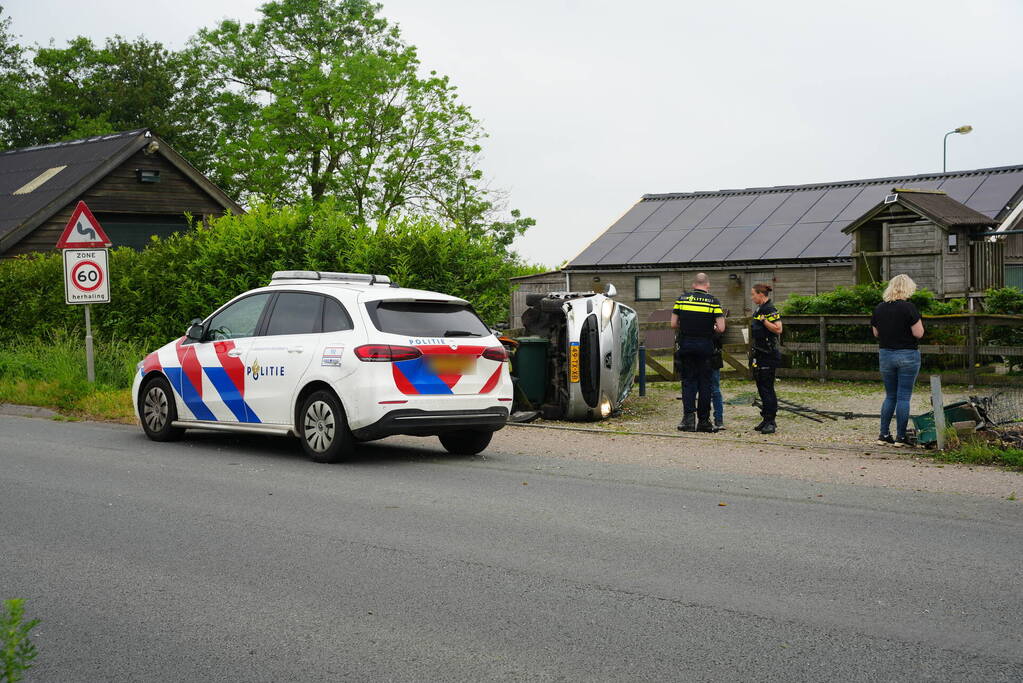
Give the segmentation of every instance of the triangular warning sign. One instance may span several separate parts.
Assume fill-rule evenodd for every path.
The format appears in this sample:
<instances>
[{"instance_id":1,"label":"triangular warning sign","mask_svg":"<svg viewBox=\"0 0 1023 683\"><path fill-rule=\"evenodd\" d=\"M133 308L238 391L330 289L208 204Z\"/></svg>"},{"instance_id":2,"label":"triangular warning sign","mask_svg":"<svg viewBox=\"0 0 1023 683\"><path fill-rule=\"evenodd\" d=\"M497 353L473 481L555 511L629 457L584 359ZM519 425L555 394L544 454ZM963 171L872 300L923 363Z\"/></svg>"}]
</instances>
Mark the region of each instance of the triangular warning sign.
<instances>
[{"instance_id":1,"label":"triangular warning sign","mask_svg":"<svg viewBox=\"0 0 1023 683\"><path fill-rule=\"evenodd\" d=\"M79 201L56 245L56 249L102 248L111 246L113 244L83 200Z\"/></svg>"}]
</instances>

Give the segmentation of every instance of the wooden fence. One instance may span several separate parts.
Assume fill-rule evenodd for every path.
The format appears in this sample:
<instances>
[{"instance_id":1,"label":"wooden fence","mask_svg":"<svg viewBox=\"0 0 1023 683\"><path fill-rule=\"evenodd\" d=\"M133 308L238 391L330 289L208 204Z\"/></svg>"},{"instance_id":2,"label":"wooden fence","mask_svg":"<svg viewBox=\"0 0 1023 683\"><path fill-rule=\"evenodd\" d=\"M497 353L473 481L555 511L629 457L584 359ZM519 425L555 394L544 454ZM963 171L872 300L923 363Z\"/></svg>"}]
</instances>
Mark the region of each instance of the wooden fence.
<instances>
[{"instance_id":1,"label":"wooden fence","mask_svg":"<svg viewBox=\"0 0 1023 683\"><path fill-rule=\"evenodd\" d=\"M983 344L980 339L980 328L995 326L1023 327L1023 316L969 313L943 316L924 316L925 328L956 326L964 328L965 345L922 344L918 347L922 355L963 355L965 366L962 370L940 371L944 381L953 383L997 385L1023 385L1023 377L999 375L988 372L981 360L993 357L1023 357L1023 349L1019 346L999 346ZM816 378L822 381L829 379L878 380L878 371L833 369L829 367L829 355L835 353L861 353L876 356L878 348L876 343L846 343L829 341L828 328L832 326L870 326L870 315L787 315L782 318L787 331L795 327L813 326L819 331L814 342L788 342L783 334L782 347L783 353L810 352L817 355L817 368L780 368L777 376ZM746 358L748 344L725 343L724 361L734 369L747 375ZM672 371L652 357L650 353L668 353L670 349L648 349L647 362L654 375L651 380L672 380L677 378ZM749 318L728 319L728 328L733 331L726 339L735 338L734 331L748 326ZM670 323L639 323L640 331L670 328ZM936 374L923 372L919 381L926 381L926 374Z\"/></svg>"}]
</instances>

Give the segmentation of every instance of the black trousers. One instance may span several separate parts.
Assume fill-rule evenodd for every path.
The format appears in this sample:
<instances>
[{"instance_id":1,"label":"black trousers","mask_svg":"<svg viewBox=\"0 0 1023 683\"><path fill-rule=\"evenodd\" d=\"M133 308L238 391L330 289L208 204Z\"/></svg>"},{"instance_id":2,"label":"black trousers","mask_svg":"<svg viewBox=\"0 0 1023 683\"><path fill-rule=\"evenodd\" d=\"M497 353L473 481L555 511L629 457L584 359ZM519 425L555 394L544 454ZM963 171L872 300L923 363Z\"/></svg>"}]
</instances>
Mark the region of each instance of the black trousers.
<instances>
[{"instance_id":1,"label":"black trousers","mask_svg":"<svg viewBox=\"0 0 1023 683\"><path fill-rule=\"evenodd\" d=\"M679 345L679 355L683 368L683 406L685 414L697 413L698 420L709 420L711 407L711 366L710 361L714 351L711 338L701 338L683 337Z\"/></svg>"},{"instance_id":2,"label":"black trousers","mask_svg":"<svg viewBox=\"0 0 1023 683\"><path fill-rule=\"evenodd\" d=\"M761 415L765 420L775 420L778 408L778 403L775 388L775 382L776 368L772 367L759 367L756 372L756 384L760 400L762 406Z\"/></svg>"}]
</instances>

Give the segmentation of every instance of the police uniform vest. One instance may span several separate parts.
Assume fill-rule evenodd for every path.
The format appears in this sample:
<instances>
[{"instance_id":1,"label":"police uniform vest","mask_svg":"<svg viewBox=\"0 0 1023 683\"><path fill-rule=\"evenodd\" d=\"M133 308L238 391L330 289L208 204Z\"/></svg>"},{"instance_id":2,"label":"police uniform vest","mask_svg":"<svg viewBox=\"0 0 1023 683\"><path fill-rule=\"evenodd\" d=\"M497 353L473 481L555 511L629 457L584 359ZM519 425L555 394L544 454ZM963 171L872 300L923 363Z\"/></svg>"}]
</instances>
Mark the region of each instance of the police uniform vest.
<instances>
[{"instance_id":1,"label":"police uniform vest","mask_svg":"<svg viewBox=\"0 0 1023 683\"><path fill-rule=\"evenodd\" d=\"M717 298L702 290L694 290L690 292L684 292L674 305L673 311L678 317L678 332L681 337L693 337L712 338L716 318L724 316L723 311Z\"/></svg>"},{"instance_id":2,"label":"police uniform vest","mask_svg":"<svg viewBox=\"0 0 1023 683\"><path fill-rule=\"evenodd\" d=\"M780 352L778 348L778 335L772 332L764 325L764 321L776 322L780 320L780 315L772 302L769 300L759 306L753 314L751 324L752 351L760 360L776 360L780 358Z\"/></svg>"}]
</instances>

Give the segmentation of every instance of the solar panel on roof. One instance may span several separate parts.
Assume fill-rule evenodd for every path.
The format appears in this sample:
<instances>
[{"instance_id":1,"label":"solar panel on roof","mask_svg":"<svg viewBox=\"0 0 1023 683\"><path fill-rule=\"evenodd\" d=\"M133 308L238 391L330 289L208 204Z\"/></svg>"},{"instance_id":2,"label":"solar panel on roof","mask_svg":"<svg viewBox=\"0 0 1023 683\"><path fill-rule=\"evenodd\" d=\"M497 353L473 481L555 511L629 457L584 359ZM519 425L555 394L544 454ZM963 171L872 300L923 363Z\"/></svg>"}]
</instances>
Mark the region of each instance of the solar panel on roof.
<instances>
[{"instance_id":1,"label":"solar panel on roof","mask_svg":"<svg viewBox=\"0 0 1023 683\"><path fill-rule=\"evenodd\" d=\"M688 207L666 227L672 229L692 228L698 224L717 206L723 201L722 197L714 196L716 197L706 197L694 199Z\"/></svg>"},{"instance_id":2,"label":"solar panel on roof","mask_svg":"<svg viewBox=\"0 0 1023 683\"><path fill-rule=\"evenodd\" d=\"M773 193L759 196L730 223L728 227L754 227L759 225L789 197L791 193Z\"/></svg>"},{"instance_id":3,"label":"solar panel on roof","mask_svg":"<svg viewBox=\"0 0 1023 683\"><path fill-rule=\"evenodd\" d=\"M891 186L885 185L872 185L864 188L837 216L835 220L843 220L849 222L853 221L884 200L885 196L889 193Z\"/></svg>"},{"instance_id":4,"label":"solar panel on roof","mask_svg":"<svg viewBox=\"0 0 1023 683\"><path fill-rule=\"evenodd\" d=\"M789 229L790 225L761 225L726 258L730 260L743 260L758 259Z\"/></svg>"},{"instance_id":5,"label":"solar panel on roof","mask_svg":"<svg viewBox=\"0 0 1023 683\"><path fill-rule=\"evenodd\" d=\"M608 232L613 233L624 233L631 232L651 215L660 206L660 202L654 201L641 201L635 205L619 219L616 223L612 225Z\"/></svg>"},{"instance_id":6,"label":"solar panel on roof","mask_svg":"<svg viewBox=\"0 0 1023 683\"><path fill-rule=\"evenodd\" d=\"M892 187L902 189L937 190L944 180L944 179L920 181L922 180L906 180L893 183Z\"/></svg>"},{"instance_id":7,"label":"solar panel on roof","mask_svg":"<svg viewBox=\"0 0 1023 683\"><path fill-rule=\"evenodd\" d=\"M724 227L730 223L740 213L751 204L754 198L751 196L735 196L726 198L695 227L700 228L707 228Z\"/></svg>"},{"instance_id":8,"label":"solar panel on roof","mask_svg":"<svg viewBox=\"0 0 1023 683\"><path fill-rule=\"evenodd\" d=\"M992 175L988 177L965 203L968 207L981 212L1001 212L1023 184L1023 172Z\"/></svg>"},{"instance_id":9,"label":"solar panel on roof","mask_svg":"<svg viewBox=\"0 0 1023 683\"><path fill-rule=\"evenodd\" d=\"M660 206L641 224L635 229L638 232L661 231L676 218L692 203L693 199L673 199L659 202Z\"/></svg>"},{"instance_id":10,"label":"solar panel on roof","mask_svg":"<svg viewBox=\"0 0 1023 683\"><path fill-rule=\"evenodd\" d=\"M599 259L598 265L628 264L635 255L653 239L656 237L657 233L651 232L640 232L638 231L631 234L619 244L613 248L604 256Z\"/></svg>"},{"instance_id":11,"label":"solar panel on roof","mask_svg":"<svg viewBox=\"0 0 1023 683\"><path fill-rule=\"evenodd\" d=\"M604 233L573 260L571 265L593 265L598 264L599 260L628 237L629 233L618 233L616 234Z\"/></svg>"},{"instance_id":12,"label":"solar panel on roof","mask_svg":"<svg viewBox=\"0 0 1023 683\"><path fill-rule=\"evenodd\" d=\"M828 258L849 256L848 246L851 242L849 236L841 232L844 227L849 224L849 221L833 221L797 256L801 258Z\"/></svg>"},{"instance_id":13,"label":"solar panel on roof","mask_svg":"<svg viewBox=\"0 0 1023 683\"><path fill-rule=\"evenodd\" d=\"M782 224L791 225L798 221L801 217L827 190L811 190L795 192L773 212L769 215L765 222L766 225L777 225Z\"/></svg>"},{"instance_id":14,"label":"solar panel on roof","mask_svg":"<svg viewBox=\"0 0 1023 683\"><path fill-rule=\"evenodd\" d=\"M631 263L656 263L688 234L691 230L666 230L658 234L644 247L632 257Z\"/></svg>"},{"instance_id":15,"label":"solar panel on roof","mask_svg":"<svg viewBox=\"0 0 1023 683\"><path fill-rule=\"evenodd\" d=\"M726 259L731 252L757 228L754 227L736 227L724 229L697 254L693 259L700 262L719 261Z\"/></svg>"},{"instance_id":16,"label":"solar panel on roof","mask_svg":"<svg viewBox=\"0 0 1023 683\"><path fill-rule=\"evenodd\" d=\"M708 229L695 229L689 232L682 241L662 257L659 261L663 263L686 262L691 262L702 249L724 229L722 228L712 228Z\"/></svg>"},{"instance_id":17,"label":"solar panel on roof","mask_svg":"<svg viewBox=\"0 0 1023 683\"><path fill-rule=\"evenodd\" d=\"M972 195L985 179L983 176L967 176L961 177L947 178L938 188L947 193L949 197L963 203Z\"/></svg>"},{"instance_id":18,"label":"solar panel on roof","mask_svg":"<svg viewBox=\"0 0 1023 683\"><path fill-rule=\"evenodd\" d=\"M803 223L829 222L835 219L838 215L860 192L860 188L854 187L830 188L798 221Z\"/></svg>"},{"instance_id":19,"label":"solar panel on roof","mask_svg":"<svg viewBox=\"0 0 1023 683\"><path fill-rule=\"evenodd\" d=\"M787 259L796 258L806 247L810 243L822 233L829 223L823 222L815 223L800 223L793 226L773 245L763 254L762 258L769 259Z\"/></svg>"}]
</instances>

